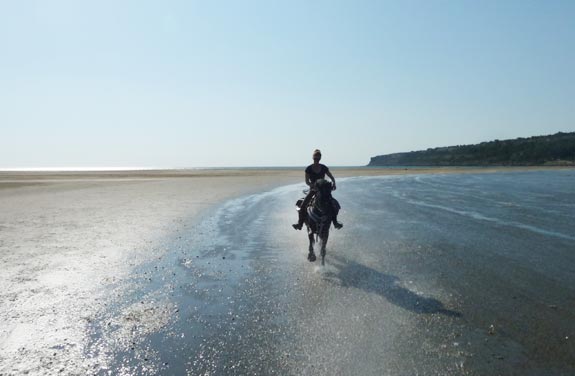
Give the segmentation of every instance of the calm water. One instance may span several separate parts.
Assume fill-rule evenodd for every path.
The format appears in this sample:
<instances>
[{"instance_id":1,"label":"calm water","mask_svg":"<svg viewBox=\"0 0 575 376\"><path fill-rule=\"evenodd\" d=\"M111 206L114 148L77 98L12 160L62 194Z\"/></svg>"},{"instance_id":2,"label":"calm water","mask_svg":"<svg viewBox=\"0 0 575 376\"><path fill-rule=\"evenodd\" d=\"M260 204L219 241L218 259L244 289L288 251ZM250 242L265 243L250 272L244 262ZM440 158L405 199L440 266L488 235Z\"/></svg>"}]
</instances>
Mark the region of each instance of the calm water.
<instances>
[{"instance_id":1,"label":"calm water","mask_svg":"<svg viewBox=\"0 0 575 376\"><path fill-rule=\"evenodd\" d=\"M431 175L341 179L335 194L343 208L339 218L345 225L341 231L332 230L325 267L306 261L307 236L290 228L297 216L293 205L301 193L302 184L228 202L190 230L179 229L165 240L169 253L159 264L145 266L132 293L103 315L102 322L120 314L125 306L161 296L169 315L152 335L121 335L121 329L95 325L91 356L111 355L110 369L121 369L125 374L140 373L331 375L357 375L536 374L567 375L575 370L575 171L481 174Z\"/></svg>"}]
</instances>

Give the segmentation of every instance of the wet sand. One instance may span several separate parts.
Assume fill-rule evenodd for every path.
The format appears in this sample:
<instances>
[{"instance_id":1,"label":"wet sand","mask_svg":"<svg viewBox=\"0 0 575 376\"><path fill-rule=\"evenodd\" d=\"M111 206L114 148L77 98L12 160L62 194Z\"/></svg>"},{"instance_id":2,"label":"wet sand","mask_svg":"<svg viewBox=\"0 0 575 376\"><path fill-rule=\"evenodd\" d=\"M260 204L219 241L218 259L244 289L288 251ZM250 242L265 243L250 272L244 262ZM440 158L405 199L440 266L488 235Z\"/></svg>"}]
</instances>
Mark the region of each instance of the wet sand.
<instances>
[{"instance_id":1,"label":"wet sand","mask_svg":"<svg viewBox=\"0 0 575 376\"><path fill-rule=\"evenodd\" d=\"M106 366L98 357L86 356L90 352L87 329L112 303L113 297L125 294L135 269L142 265L164 258L169 251L161 242L166 233L185 228L206 217L223 201L289 184L302 183L303 169L232 169L228 170L179 170L122 172L30 173L0 172L0 332L0 374L85 374L105 372ZM407 169L341 168L332 170L336 177L402 174L487 172L521 170L526 168L500 169L495 168L481 169ZM139 327L140 335L156 331L170 319L170 306L165 306L162 312L155 312L151 321ZM125 314L135 320L146 323L144 315L155 308L144 306ZM192 242L195 234L189 233Z\"/></svg>"},{"instance_id":2,"label":"wet sand","mask_svg":"<svg viewBox=\"0 0 575 376\"><path fill-rule=\"evenodd\" d=\"M85 358L86 326L122 287L122 283L138 265L162 256L167 250L158 247L157 240L186 221L210 214L210 208L227 199L298 181L295 171L270 172L258 171L203 171L181 172L45 173L0 173L0 318L0 374L19 374L27 372L34 374L56 373L61 370L79 375L95 366Z\"/></svg>"}]
</instances>

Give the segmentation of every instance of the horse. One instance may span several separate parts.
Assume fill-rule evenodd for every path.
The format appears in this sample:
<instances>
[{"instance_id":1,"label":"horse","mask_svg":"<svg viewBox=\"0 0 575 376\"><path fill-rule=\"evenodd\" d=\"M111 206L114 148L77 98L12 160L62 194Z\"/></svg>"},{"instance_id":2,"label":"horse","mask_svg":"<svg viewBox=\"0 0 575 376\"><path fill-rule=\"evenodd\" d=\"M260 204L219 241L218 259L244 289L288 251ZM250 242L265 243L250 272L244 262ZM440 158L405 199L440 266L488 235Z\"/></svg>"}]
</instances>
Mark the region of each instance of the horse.
<instances>
[{"instance_id":1,"label":"horse","mask_svg":"<svg viewBox=\"0 0 575 376\"><path fill-rule=\"evenodd\" d=\"M306 215L304 221L307 228L309 241L309 247L308 260L312 262L316 261L316 256L314 250L314 246L317 237L321 245L320 250L320 254L322 258L322 264L323 266L326 253L326 247L329 236L330 227L333 219L335 210L331 193L333 188L332 183L324 179L318 179L315 184L315 194L307 208L300 208L297 210L306 210ZM301 205L301 199L296 205Z\"/></svg>"}]
</instances>

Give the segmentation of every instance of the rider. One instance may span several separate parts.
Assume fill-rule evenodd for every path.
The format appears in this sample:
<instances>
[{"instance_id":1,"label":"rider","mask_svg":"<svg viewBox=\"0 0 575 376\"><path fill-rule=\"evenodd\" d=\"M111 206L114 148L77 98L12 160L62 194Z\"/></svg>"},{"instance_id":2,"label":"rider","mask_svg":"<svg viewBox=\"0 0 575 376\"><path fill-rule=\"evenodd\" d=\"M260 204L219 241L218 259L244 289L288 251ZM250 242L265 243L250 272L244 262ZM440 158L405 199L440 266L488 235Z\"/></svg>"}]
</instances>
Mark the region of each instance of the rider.
<instances>
[{"instance_id":1,"label":"rider","mask_svg":"<svg viewBox=\"0 0 575 376\"><path fill-rule=\"evenodd\" d=\"M310 187L309 191L302 204L298 213L299 215L298 223L291 225L297 230L301 230L305 219L307 205L315 194L315 184L317 180L324 179L326 174L331 179L333 187L333 190L336 190L336 184L335 179L329 170L327 166L319 163L321 159L321 150L315 149L312 156L314 163L308 166L305 171L305 182ZM336 229L341 229L344 225L337 221L337 215L339 204L334 203L334 209L333 224Z\"/></svg>"}]
</instances>

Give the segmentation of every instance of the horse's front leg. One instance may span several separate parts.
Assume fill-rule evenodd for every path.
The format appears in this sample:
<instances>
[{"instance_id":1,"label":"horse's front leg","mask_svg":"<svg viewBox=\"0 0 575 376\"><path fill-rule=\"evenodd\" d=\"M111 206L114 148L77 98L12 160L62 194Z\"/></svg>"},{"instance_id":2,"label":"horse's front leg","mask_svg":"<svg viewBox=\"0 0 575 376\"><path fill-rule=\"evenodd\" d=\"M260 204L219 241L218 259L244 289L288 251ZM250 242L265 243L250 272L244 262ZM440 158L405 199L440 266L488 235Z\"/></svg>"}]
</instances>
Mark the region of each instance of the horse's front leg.
<instances>
[{"instance_id":1,"label":"horse's front leg","mask_svg":"<svg viewBox=\"0 0 575 376\"><path fill-rule=\"evenodd\" d=\"M309 230L308 235L309 240L308 259L311 263L312 262L316 260L316 257L314 251L314 242L315 244L314 234L311 230L310 232Z\"/></svg>"},{"instance_id":2,"label":"horse's front leg","mask_svg":"<svg viewBox=\"0 0 575 376\"><path fill-rule=\"evenodd\" d=\"M321 235L321 250L320 252L323 260L326 254L326 249L327 243L329 236L329 228L326 232L325 230ZM329 222L327 225L329 226Z\"/></svg>"}]
</instances>

